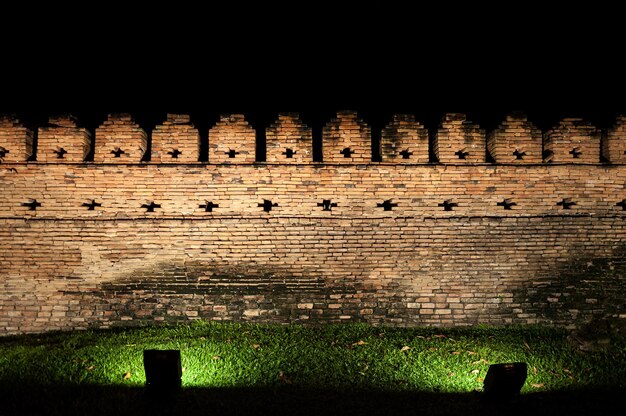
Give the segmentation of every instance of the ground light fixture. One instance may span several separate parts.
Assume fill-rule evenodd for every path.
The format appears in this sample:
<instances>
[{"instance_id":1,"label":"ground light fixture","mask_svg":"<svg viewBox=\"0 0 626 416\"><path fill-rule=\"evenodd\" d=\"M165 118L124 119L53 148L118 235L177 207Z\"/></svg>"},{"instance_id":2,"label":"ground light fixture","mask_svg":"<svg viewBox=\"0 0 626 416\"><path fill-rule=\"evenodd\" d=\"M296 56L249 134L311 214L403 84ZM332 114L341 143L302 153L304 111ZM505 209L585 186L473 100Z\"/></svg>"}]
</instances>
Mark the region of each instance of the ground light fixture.
<instances>
[{"instance_id":1,"label":"ground light fixture","mask_svg":"<svg viewBox=\"0 0 626 416\"><path fill-rule=\"evenodd\" d=\"M164 392L162 393L177 391L181 386L182 371L180 350L144 350L143 355L144 367L146 379L146 389L157 392Z\"/></svg>"},{"instance_id":2,"label":"ground light fixture","mask_svg":"<svg viewBox=\"0 0 626 416\"><path fill-rule=\"evenodd\" d=\"M495 399L510 399L516 397L519 393L525 382L527 377L527 364L523 362L516 362L512 363L491 364L484 380L484 386L483 391L486 396Z\"/></svg>"}]
</instances>

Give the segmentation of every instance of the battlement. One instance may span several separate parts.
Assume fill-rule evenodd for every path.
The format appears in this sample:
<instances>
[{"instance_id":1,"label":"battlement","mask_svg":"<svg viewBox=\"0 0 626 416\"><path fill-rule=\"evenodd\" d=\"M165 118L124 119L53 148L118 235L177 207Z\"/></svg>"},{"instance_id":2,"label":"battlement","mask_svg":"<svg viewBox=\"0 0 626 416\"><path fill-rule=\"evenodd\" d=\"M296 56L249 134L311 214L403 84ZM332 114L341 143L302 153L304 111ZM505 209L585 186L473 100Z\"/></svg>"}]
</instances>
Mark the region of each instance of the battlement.
<instances>
[{"instance_id":1,"label":"battlement","mask_svg":"<svg viewBox=\"0 0 626 416\"><path fill-rule=\"evenodd\" d=\"M620 115L613 126L604 133L584 120L567 118L543 133L522 113L512 113L495 129L487 133L463 114L445 114L437 130L430 132L412 115L395 115L381 131L378 151L381 163L400 164L469 164L484 163L507 164L592 164L607 163L620 164L626 162L626 118ZM128 114L113 114L92 134L77 125L77 120L69 115L51 118L47 125L39 127L36 148L33 131L23 126L12 115L0 118L0 162L8 162L81 163L93 154L93 163L196 163L200 161L201 138L188 115L171 114L148 135ZM294 164L322 163L331 164L373 164L371 127L357 116L357 112L345 111L328 121L322 130L322 160L314 160L312 129L293 113L283 113L265 129L265 146L258 146L257 140L260 136L241 114L223 115L208 132L209 157L202 163L219 164L250 164L259 162ZM265 147L265 154L256 155L257 149Z\"/></svg>"}]
</instances>

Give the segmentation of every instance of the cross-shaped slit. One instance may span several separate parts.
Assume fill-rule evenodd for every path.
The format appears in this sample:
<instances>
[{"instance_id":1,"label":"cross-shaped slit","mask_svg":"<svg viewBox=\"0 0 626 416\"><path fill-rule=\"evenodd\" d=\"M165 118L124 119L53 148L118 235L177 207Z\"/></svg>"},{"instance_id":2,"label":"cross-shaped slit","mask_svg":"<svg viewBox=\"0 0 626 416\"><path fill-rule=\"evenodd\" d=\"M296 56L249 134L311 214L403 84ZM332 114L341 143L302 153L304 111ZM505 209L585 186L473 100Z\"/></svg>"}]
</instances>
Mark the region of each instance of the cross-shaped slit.
<instances>
[{"instance_id":1,"label":"cross-shaped slit","mask_svg":"<svg viewBox=\"0 0 626 416\"><path fill-rule=\"evenodd\" d=\"M7 154L11 152L3 147L0 147L0 159L5 157L6 155Z\"/></svg>"},{"instance_id":2,"label":"cross-shaped slit","mask_svg":"<svg viewBox=\"0 0 626 416\"><path fill-rule=\"evenodd\" d=\"M290 148L286 148L284 153L283 151L282 154L286 156L286 158L293 158L293 156L298 152Z\"/></svg>"},{"instance_id":3,"label":"cross-shaped slit","mask_svg":"<svg viewBox=\"0 0 626 416\"><path fill-rule=\"evenodd\" d=\"M223 152L230 158L235 158L236 156L237 155L241 153L233 149L229 149L227 152Z\"/></svg>"},{"instance_id":4,"label":"cross-shaped slit","mask_svg":"<svg viewBox=\"0 0 626 416\"><path fill-rule=\"evenodd\" d=\"M617 203L616 206L618 206L622 208L622 210L626 211L626 199L623 199L623 200Z\"/></svg>"},{"instance_id":5,"label":"cross-shaped slit","mask_svg":"<svg viewBox=\"0 0 626 416\"><path fill-rule=\"evenodd\" d=\"M183 152L177 149L174 149L166 153L170 155L171 155L172 158L177 159L179 155L183 154L181 153Z\"/></svg>"},{"instance_id":6,"label":"cross-shaped slit","mask_svg":"<svg viewBox=\"0 0 626 416\"><path fill-rule=\"evenodd\" d=\"M114 147L116 148L110 152L110 153L114 155L115 158L120 158L122 154L126 154L127 153L120 148L118 147Z\"/></svg>"},{"instance_id":7,"label":"cross-shaped slit","mask_svg":"<svg viewBox=\"0 0 626 416\"><path fill-rule=\"evenodd\" d=\"M350 158L355 152L348 147L347 147L340 151L340 152L344 157L345 158Z\"/></svg>"},{"instance_id":8,"label":"cross-shaped slit","mask_svg":"<svg viewBox=\"0 0 626 416\"><path fill-rule=\"evenodd\" d=\"M502 201L497 203L497 206L501 206L506 210L511 210L513 206L514 206L518 205L510 199L507 198Z\"/></svg>"},{"instance_id":9,"label":"cross-shaped slit","mask_svg":"<svg viewBox=\"0 0 626 416\"><path fill-rule=\"evenodd\" d=\"M96 201L92 199L91 202L87 203L83 203L82 206L88 208L88 210L95 210L96 207L100 207L103 205L100 203L94 202Z\"/></svg>"},{"instance_id":10,"label":"cross-shaped slit","mask_svg":"<svg viewBox=\"0 0 626 416\"><path fill-rule=\"evenodd\" d=\"M443 202L438 204L439 207L443 207L444 209L444 211L453 211L454 207L458 207L458 203L455 203L450 200L444 200Z\"/></svg>"},{"instance_id":11,"label":"cross-shaped slit","mask_svg":"<svg viewBox=\"0 0 626 416\"><path fill-rule=\"evenodd\" d=\"M258 207L262 207L265 212L269 212L271 211L273 207L278 207L278 204L276 203L272 203L272 201L270 200L265 200L264 198L263 203L258 203Z\"/></svg>"},{"instance_id":12,"label":"cross-shaped slit","mask_svg":"<svg viewBox=\"0 0 626 416\"><path fill-rule=\"evenodd\" d=\"M557 202L556 206L562 206L563 209L571 209L572 206L576 205L576 202L574 202L570 199L572 198L563 198L561 201Z\"/></svg>"},{"instance_id":13,"label":"cross-shaped slit","mask_svg":"<svg viewBox=\"0 0 626 416\"><path fill-rule=\"evenodd\" d=\"M199 205L199 208L204 208L205 212L212 212L214 208L218 208L219 206L219 204L215 204L211 201L205 201L205 204L203 204Z\"/></svg>"},{"instance_id":14,"label":"cross-shaped slit","mask_svg":"<svg viewBox=\"0 0 626 416\"><path fill-rule=\"evenodd\" d=\"M146 208L146 212L155 212L153 211L157 208L161 208L161 204L157 204L153 201L152 201L148 204L143 204L142 203L141 208Z\"/></svg>"},{"instance_id":15,"label":"cross-shaped slit","mask_svg":"<svg viewBox=\"0 0 626 416\"><path fill-rule=\"evenodd\" d=\"M390 200L386 200L381 203L377 203L377 207L381 207L385 210L383 211L391 211L393 208L398 206L398 203L392 203L392 199L388 199Z\"/></svg>"},{"instance_id":16,"label":"cross-shaped slit","mask_svg":"<svg viewBox=\"0 0 626 416\"><path fill-rule=\"evenodd\" d=\"M317 206L323 208L323 211L331 211L333 207L337 207L338 204L336 203L332 203L331 200L323 200L322 203L317 203Z\"/></svg>"},{"instance_id":17,"label":"cross-shaped slit","mask_svg":"<svg viewBox=\"0 0 626 416\"><path fill-rule=\"evenodd\" d=\"M26 203L22 203L22 206L28 207L30 211L35 211L37 208L42 206L42 204L35 199L31 199L30 201Z\"/></svg>"},{"instance_id":18,"label":"cross-shaped slit","mask_svg":"<svg viewBox=\"0 0 626 416\"><path fill-rule=\"evenodd\" d=\"M55 150L52 152L56 154L58 159L63 159L64 157L64 155L68 153L64 148L60 147Z\"/></svg>"},{"instance_id":19,"label":"cross-shaped slit","mask_svg":"<svg viewBox=\"0 0 626 416\"><path fill-rule=\"evenodd\" d=\"M470 153L466 151L465 152L465 148L454 153L460 159L461 159L465 160Z\"/></svg>"},{"instance_id":20,"label":"cross-shaped slit","mask_svg":"<svg viewBox=\"0 0 626 416\"><path fill-rule=\"evenodd\" d=\"M573 158L578 158L582 155L582 151L579 150L579 148L574 148L568 153L571 154Z\"/></svg>"},{"instance_id":21,"label":"cross-shaped slit","mask_svg":"<svg viewBox=\"0 0 626 416\"><path fill-rule=\"evenodd\" d=\"M526 154L525 152L518 149L516 149L513 153L517 160L523 160L523 158Z\"/></svg>"},{"instance_id":22,"label":"cross-shaped slit","mask_svg":"<svg viewBox=\"0 0 626 416\"><path fill-rule=\"evenodd\" d=\"M410 152L409 149L405 149L398 153L402 156L403 159L410 159L410 156L413 155L413 152Z\"/></svg>"}]
</instances>

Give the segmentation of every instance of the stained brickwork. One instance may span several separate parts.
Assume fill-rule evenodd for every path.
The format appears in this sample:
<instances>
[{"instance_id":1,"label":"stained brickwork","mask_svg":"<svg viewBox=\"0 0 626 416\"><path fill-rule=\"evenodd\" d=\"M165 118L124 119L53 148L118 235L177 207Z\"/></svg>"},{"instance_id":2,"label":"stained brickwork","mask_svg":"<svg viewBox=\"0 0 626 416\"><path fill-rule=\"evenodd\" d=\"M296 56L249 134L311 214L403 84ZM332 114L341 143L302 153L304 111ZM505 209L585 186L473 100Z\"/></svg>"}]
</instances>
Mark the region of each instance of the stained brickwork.
<instances>
[{"instance_id":1,"label":"stained brickwork","mask_svg":"<svg viewBox=\"0 0 626 416\"><path fill-rule=\"evenodd\" d=\"M601 140L601 136L600 131L589 123L581 119L575 118L565 118L558 125L548 131L544 136L544 158L546 162L559 163L598 163L600 158Z\"/></svg>"},{"instance_id":2,"label":"stained brickwork","mask_svg":"<svg viewBox=\"0 0 626 416\"><path fill-rule=\"evenodd\" d=\"M489 152L496 163L502 163L531 164L542 163L542 132L528 120L526 116L522 113L513 113L508 115L498 128L488 134L487 139L487 144Z\"/></svg>"},{"instance_id":3,"label":"stained brickwork","mask_svg":"<svg viewBox=\"0 0 626 416\"><path fill-rule=\"evenodd\" d=\"M0 334L8 334L61 329L174 322L202 319L266 322L364 322L394 325L448 325L536 323L574 327L600 317L626 318L623 294L626 289L626 164L502 163L387 163L254 163L241 159L236 163L80 163L4 162L0 166ZM208 134L214 145L223 136L230 147L253 151L255 134L242 117L227 117ZM273 128L286 139L293 131L309 132L294 116L282 116ZM418 137L416 155L424 156L423 134L401 136L409 144ZM413 121L395 117L387 139ZM13 124L0 129L0 137L13 129ZM351 114L351 127L359 125ZM480 140L470 134L471 144Z\"/></svg>"},{"instance_id":4,"label":"stained brickwork","mask_svg":"<svg viewBox=\"0 0 626 416\"><path fill-rule=\"evenodd\" d=\"M278 120L266 129L266 161L273 163L312 163L312 129L302 122L297 114L289 113L279 114Z\"/></svg>"},{"instance_id":5,"label":"stained brickwork","mask_svg":"<svg viewBox=\"0 0 626 416\"><path fill-rule=\"evenodd\" d=\"M167 114L166 120L160 125L156 126L152 133L152 144L151 161L157 163L193 163L199 161L200 141L199 132L192 124L189 115L173 114Z\"/></svg>"},{"instance_id":6,"label":"stained brickwork","mask_svg":"<svg viewBox=\"0 0 626 416\"><path fill-rule=\"evenodd\" d=\"M329 121L323 129L322 137L323 161L326 163L367 163L371 162L371 130L369 126L359 118L356 112L350 111L343 111L338 113L336 117Z\"/></svg>"},{"instance_id":7,"label":"stained brickwork","mask_svg":"<svg viewBox=\"0 0 626 416\"><path fill-rule=\"evenodd\" d=\"M96 129L95 153L94 162L125 163L135 163L142 160L147 150L147 133L136 123L130 114L123 114L111 114L103 124Z\"/></svg>"},{"instance_id":8,"label":"stained brickwork","mask_svg":"<svg viewBox=\"0 0 626 416\"><path fill-rule=\"evenodd\" d=\"M429 137L428 130L417 121L413 115L394 115L391 121L383 130L381 134L381 147L380 151L382 162L403 163L429 163Z\"/></svg>"},{"instance_id":9,"label":"stained brickwork","mask_svg":"<svg viewBox=\"0 0 626 416\"><path fill-rule=\"evenodd\" d=\"M27 160L33 153L33 142L34 134L32 130L27 128L21 124L18 118L14 115L0 115L0 162L22 162Z\"/></svg>"},{"instance_id":10,"label":"stained brickwork","mask_svg":"<svg viewBox=\"0 0 626 416\"><path fill-rule=\"evenodd\" d=\"M433 142L433 148L436 158L442 163L478 163L485 162L486 150L486 144L485 131L476 124L468 120L464 114L450 113L444 116Z\"/></svg>"}]
</instances>

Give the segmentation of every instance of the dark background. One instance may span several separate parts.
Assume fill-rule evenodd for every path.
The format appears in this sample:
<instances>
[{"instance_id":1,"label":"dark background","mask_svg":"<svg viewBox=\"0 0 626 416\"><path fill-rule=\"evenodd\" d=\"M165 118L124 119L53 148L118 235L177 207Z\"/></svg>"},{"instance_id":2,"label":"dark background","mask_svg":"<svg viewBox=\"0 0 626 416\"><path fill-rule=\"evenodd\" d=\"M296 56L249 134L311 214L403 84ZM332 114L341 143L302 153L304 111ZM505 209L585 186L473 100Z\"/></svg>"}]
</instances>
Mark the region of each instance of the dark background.
<instances>
[{"instance_id":1,"label":"dark background","mask_svg":"<svg viewBox=\"0 0 626 416\"><path fill-rule=\"evenodd\" d=\"M115 1L89 9L58 4L17 9L8 5L0 21L0 112L16 112L32 126L43 124L50 114L72 112L89 128L96 128L110 112L131 112L148 131L163 120L166 112L190 113L200 130L207 130L222 113L244 113L256 128L268 126L280 111L299 112L317 131L337 110L354 109L376 130L385 125L393 113L411 113L433 130L445 112L463 112L487 130L495 128L507 112L521 109L539 128L546 130L564 116L582 117L603 128L610 126L617 114L626 113L626 72L621 61L625 42L618 10L595 5L542 7L528 3L511 3L504 8L475 4L444 4L424 9L389 2L353 3L279 3L256 5L227 4L199 10L178 3L159 8L145 6L138 11Z\"/></svg>"}]
</instances>

